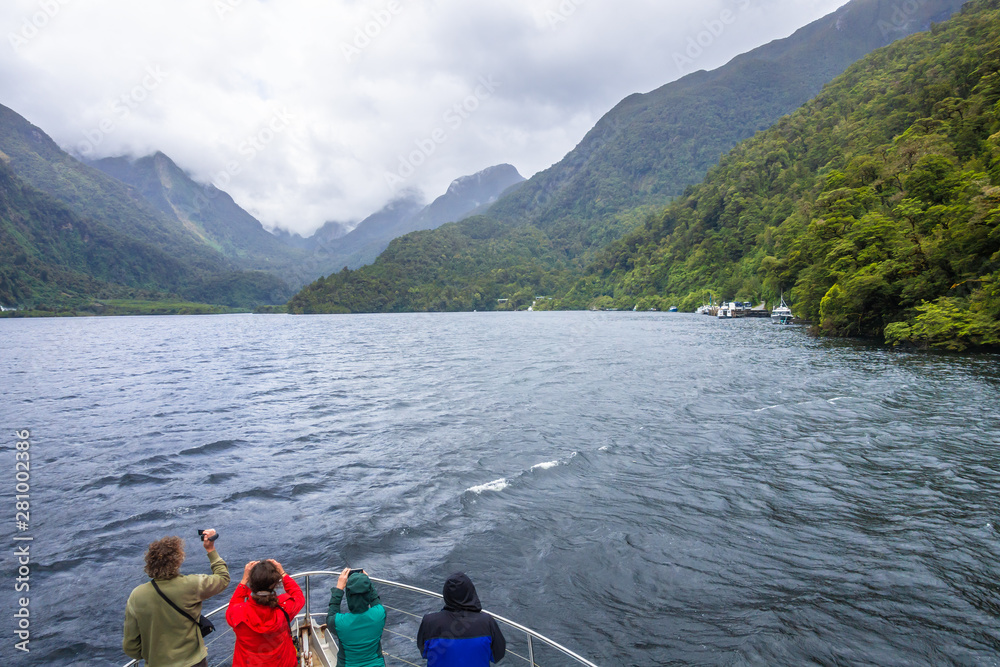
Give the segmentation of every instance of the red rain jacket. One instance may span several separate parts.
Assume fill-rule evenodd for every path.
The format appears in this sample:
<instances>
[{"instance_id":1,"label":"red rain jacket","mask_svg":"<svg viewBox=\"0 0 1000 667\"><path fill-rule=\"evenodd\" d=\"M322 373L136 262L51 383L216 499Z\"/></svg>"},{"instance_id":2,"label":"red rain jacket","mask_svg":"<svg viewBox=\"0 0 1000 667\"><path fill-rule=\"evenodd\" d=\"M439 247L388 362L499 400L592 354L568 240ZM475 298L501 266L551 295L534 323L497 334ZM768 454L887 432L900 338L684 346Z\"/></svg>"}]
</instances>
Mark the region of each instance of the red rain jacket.
<instances>
[{"instance_id":1,"label":"red rain jacket","mask_svg":"<svg viewBox=\"0 0 1000 667\"><path fill-rule=\"evenodd\" d=\"M295 667L297 661L288 622L281 610L259 604L251 599L251 590L241 583L236 588L226 613L226 621L233 628L236 638L232 667ZM298 584L287 574L282 581L285 593L278 596L279 605L292 619L304 607L304 596Z\"/></svg>"}]
</instances>

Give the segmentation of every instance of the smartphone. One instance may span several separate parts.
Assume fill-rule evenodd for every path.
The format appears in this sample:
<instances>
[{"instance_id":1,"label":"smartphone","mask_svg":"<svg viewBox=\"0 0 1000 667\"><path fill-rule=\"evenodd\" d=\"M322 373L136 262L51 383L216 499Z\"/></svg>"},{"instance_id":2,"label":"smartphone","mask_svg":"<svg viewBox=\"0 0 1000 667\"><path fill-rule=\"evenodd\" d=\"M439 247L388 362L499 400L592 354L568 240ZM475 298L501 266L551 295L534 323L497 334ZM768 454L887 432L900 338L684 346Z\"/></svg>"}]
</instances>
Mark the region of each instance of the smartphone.
<instances>
[{"instance_id":1,"label":"smartphone","mask_svg":"<svg viewBox=\"0 0 1000 667\"><path fill-rule=\"evenodd\" d=\"M358 573L363 573L363 568L358 568L360 569L351 569L349 572L349 577L351 574Z\"/></svg>"},{"instance_id":2,"label":"smartphone","mask_svg":"<svg viewBox=\"0 0 1000 667\"><path fill-rule=\"evenodd\" d=\"M204 533L207 532L203 529L198 529L198 534L200 538L204 541ZM213 541L217 540L219 536L219 532L217 532L209 538L209 541Z\"/></svg>"}]
</instances>

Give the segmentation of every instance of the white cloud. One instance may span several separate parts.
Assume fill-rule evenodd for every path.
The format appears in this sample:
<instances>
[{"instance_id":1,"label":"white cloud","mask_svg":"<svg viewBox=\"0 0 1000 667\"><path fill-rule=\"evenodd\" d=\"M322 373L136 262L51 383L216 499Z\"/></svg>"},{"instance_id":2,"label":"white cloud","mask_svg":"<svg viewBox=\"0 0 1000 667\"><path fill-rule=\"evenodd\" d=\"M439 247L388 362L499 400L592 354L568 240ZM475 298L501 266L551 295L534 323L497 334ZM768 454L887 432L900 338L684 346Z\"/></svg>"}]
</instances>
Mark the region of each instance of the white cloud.
<instances>
[{"instance_id":1,"label":"white cloud","mask_svg":"<svg viewBox=\"0 0 1000 667\"><path fill-rule=\"evenodd\" d=\"M327 220L357 220L381 207L393 194L384 177L432 140L434 148L402 186L421 188L430 198L443 192L452 179L505 161L527 176L561 159L606 112L629 93L649 91L681 76L674 56L728 10L734 17L695 60L695 68L711 69L756 46L785 35L840 6L845 0L703 0L696 2L636 0L284 0L4 0L0 18L7 44L0 48L0 101L41 127L66 149L98 155L144 155L161 149L202 182L222 177L235 199L267 224L309 233ZM488 96L476 95L482 77L500 84ZM289 121L276 131L275 117Z\"/></svg>"}]
</instances>

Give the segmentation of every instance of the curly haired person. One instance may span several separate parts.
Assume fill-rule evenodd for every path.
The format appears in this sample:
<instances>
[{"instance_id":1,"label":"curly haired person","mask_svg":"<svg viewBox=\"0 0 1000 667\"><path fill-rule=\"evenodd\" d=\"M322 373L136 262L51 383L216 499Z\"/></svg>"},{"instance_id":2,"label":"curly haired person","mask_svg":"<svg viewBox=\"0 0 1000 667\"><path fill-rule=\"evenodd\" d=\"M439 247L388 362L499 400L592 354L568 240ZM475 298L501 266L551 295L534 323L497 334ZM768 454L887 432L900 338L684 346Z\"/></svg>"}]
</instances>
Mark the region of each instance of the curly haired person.
<instances>
[{"instance_id":1,"label":"curly haired person","mask_svg":"<svg viewBox=\"0 0 1000 667\"><path fill-rule=\"evenodd\" d=\"M152 581L139 585L131 592L126 605L123 644L123 649L128 657L145 660L146 667L207 667L207 653L200 629L195 621L201 617L203 601L221 592L229 585L230 577L225 561L219 556L213 540L214 530L207 530L203 536L203 546L206 550L213 574L180 575L180 567L185 558L184 541L178 537L166 537L150 544L145 556L145 571ZM163 595L191 617L187 617L172 607ZM159 589L161 594L154 588L153 581Z\"/></svg>"}]
</instances>

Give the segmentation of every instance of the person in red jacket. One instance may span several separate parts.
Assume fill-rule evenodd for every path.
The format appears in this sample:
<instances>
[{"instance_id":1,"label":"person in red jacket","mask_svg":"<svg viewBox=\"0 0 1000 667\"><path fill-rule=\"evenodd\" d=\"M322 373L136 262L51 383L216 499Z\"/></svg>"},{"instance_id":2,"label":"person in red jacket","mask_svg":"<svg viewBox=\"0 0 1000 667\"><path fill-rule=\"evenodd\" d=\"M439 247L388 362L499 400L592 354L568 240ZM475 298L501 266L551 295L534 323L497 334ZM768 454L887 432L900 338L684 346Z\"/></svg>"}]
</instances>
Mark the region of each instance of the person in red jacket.
<instances>
[{"instance_id":1,"label":"person in red jacket","mask_svg":"<svg viewBox=\"0 0 1000 667\"><path fill-rule=\"evenodd\" d=\"M286 574L280 563L272 560L250 562L245 567L243 577L236 589L226 613L226 620L233 629L236 637L232 666L237 667L296 667L297 659L290 628L290 621L304 607L304 596L298 584ZM284 587L285 593L278 596L276 589L279 584Z\"/></svg>"}]
</instances>

